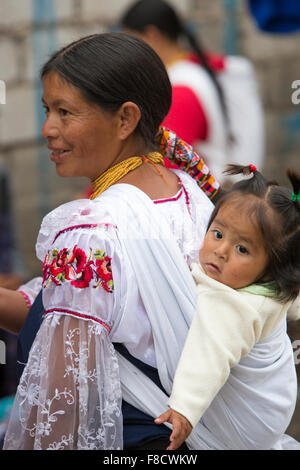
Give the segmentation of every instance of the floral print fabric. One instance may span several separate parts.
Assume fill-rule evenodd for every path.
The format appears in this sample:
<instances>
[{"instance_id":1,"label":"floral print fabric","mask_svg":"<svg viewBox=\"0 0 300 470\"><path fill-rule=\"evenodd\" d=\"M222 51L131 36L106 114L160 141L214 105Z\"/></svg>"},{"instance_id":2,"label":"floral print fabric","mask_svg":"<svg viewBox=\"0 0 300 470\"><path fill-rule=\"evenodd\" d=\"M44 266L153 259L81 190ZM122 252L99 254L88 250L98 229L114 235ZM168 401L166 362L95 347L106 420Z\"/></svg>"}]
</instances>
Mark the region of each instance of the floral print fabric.
<instances>
[{"instance_id":1,"label":"floral print fabric","mask_svg":"<svg viewBox=\"0 0 300 470\"><path fill-rule=\"evenodd\" d=\"M92 281L93 287L97 288L101 286L108 292L112 292L114 288L111 265L111 258L107 256L105 252L99 249L94 251L91 248L87 256L85 251L75 245L72 251L65 248L61 250L55 249L50 250L46 256L43 267L43 287L48 287L52 281L57 287L66 281L70 281L72 285L78 288L87 288Z\"/></svg>"}]
</instances>

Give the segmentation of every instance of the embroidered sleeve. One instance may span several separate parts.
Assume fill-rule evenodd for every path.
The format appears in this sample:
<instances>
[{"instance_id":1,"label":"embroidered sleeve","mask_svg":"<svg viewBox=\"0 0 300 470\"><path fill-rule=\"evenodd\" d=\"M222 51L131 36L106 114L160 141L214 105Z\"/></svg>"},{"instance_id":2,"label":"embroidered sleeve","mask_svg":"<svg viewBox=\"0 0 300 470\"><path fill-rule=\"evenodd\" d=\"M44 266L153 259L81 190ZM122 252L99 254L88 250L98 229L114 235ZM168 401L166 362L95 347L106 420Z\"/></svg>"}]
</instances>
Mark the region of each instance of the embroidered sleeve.
<instances>
[{"instance_id":1,"label":"embroidered sleeve","mask_svg":"<svg viewBox=\"0 0 300 470\"><path fill-rule=\"evenodd\" d=\"M110 337L111 327L121 310L120 305L121 253L111 233L93 228L81 228L67 231L59 236L46 254L43 269L43 301L45 309L45 317L30 352L28 362L20 381L4 445L5 449L64 449L68 450L83 449L122 449L122 433L121 394L118 363Z\"/></svg>"},{"instance_id":2,"label":"embroidered sleeve","mask_svg":"<svg viewBox=\"0 0 300 470\"><path fill-rule=\"evenodd\" d=\"M64 248L59 251L58 249L51 249L46 256L43 266L43 287L47 287L53 282L56 286L60 286L67 281L76 288L86 288L90 286L97 288L100 286L106 291L112 293L114 286L111 265L111 259L103 250L99 249L94 250L90 248L88 253L75 245L73 249Z\"/></svg>"},{"instance_id":3,"label":"embroidered sleeve","mask_svg":"<svg viewBox=\"0 0 300 470\"><path fill-rule=\"evenodd\" d=\"M93 450L116 449L122 448L122 428L121 395L118 364L114 349L109 339L107 331L101 324L55 313L45 318L31 349L27 365L22 375L17 391L5 439L4 450Z\"/></svg>"},{"instance_id":4,"label":"embroidered sleeve","mask_svg":"<svg viewBox=\"0 0 300 470\"><path fill-rule=\"evenodd\" d=\"M117 246L114 229L102 227L91 227L71 230L61 234L50 247L45 256L43 267L43 301L45 309L45 316L54 312L73 315L79 318L88 318L111 326L114 321L115 308L120 299L120 289L115 289L115 279L120 287L121 265L121 251Z\"/></svg>"},{"instance_id":5,"label":"embroidered sleeve","mask_svg":"<svg viewBox=\"0 0 300 470\"><path fill-rule=\"evenodd\" d=\"M29 308L30 308L42 287L42 277L36 277L24 284L19 287L18 290L24 297L26 301Z\"/></svg>"}]
</instances>

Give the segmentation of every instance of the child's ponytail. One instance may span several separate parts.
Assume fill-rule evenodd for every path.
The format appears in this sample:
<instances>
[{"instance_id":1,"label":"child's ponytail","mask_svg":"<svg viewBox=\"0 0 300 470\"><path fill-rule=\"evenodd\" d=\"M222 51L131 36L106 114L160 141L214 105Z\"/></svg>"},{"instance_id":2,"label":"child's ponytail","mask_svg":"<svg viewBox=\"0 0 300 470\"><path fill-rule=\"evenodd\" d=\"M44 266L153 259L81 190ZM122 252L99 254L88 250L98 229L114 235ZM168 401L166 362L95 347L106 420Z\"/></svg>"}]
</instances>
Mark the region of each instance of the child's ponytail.
<instances>
[{"instance_id":1,"label":"child's ponytail","mask_svg":"<svg viewBox=\"0 0 300 470\"><path fill-rule=\"evenodd\" d=\"M253 165L252 164L246 165L228 164L224 172L225 174L234 175L241 174L246 175L246 176L251 174L257 172L257 168Z\"/></svg>"},{"instance_id":2,"label":"child's ponytail","mask_svg":"<svg viewBox=\"0 0 300 470\"><path fill-rule=\"evenodd\" d=\"M291 200L295 203L295 207L300 211L300 175L298 174L294 171L289 169L288 171L287 169L287 175L292 185L293 189Z\"/></svg>"},{"instance_id":3,"label":"child's ponytail","mask_svg":"<svg viewBox=\"0 0 300 470\"><path fill-rule=\"evenodd\" d=\"M277 281L278 290L288 298L293 299L299 295L300 287L300 174L293 170L288 170L287 174L292 186L292 190L285 187L279 186L268 192L266 196L266 202L279 217L278 222L281 227L281 232L278 236L276 254L272 267L273 276Z\"/></svg>"},{"instance_id":4,"label":"child's ponytail","mask_svg":"<svg viewBox=\"0 0 300 470\"><path fill-rule=\"evenodd\" d=\"M246 165L228 164L225 169L224 174L232 175L236 175L241 174L245 176L253 175L251 176L253 177L239 181L232 186L232 190L237 190L243 193L252 194L258 197L262 198L265 193L267 188L270 184L277 185L277 182L267 182L261 173L257 169L253 164Z\"/></svg>"}]
</instances>

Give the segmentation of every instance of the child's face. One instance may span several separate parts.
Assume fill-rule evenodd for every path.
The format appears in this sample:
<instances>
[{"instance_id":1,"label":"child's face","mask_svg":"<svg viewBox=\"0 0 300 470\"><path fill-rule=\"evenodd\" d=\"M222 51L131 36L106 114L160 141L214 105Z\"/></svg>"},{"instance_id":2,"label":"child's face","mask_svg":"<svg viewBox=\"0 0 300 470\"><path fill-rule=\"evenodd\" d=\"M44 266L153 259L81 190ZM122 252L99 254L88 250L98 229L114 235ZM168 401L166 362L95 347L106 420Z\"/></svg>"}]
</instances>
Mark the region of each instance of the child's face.
<instances>
[{"instance_id":1,"label":"child's face","mask_svg":"<svg viewBox=\"0 0 300 470\"><path fill-rule=\"evenodd\" d=\"M264 272L268 263L268 259L261 234L257 227L255 226L241 206L232 205L226 202L219 210L206 235L199 256L200 262L206 274L210 277L234 289L244 287L251 284L260 279Z\"/></svg>"}]
</instances>

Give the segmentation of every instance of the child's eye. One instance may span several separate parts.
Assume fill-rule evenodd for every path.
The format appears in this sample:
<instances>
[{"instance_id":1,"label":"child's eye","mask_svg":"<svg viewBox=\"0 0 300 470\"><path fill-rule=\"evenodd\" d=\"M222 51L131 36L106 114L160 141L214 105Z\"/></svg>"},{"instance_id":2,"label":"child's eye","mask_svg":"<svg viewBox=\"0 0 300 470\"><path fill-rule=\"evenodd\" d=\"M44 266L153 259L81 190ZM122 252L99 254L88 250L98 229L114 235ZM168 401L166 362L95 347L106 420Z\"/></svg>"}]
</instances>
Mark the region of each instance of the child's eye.
<instances>
[{"instance_id":1,"label":"child's eye","mask_svg":"<svg viewBox=\"0 0 300 470\"><path fill-rule=\"evenodd\" d=\"M214 229L216 230L212 230L213 233L215 238L218 239L222 239L222 233L218 230Z\"/></svg>"},{"instance_id":2,"label":"child's eye","mask_svg":"<svg viewBox=\"0 0 300 470\"><path fill-rule=\"evenodd\" d=\"M237 251L238 249L239 253L244 254L249 254L248 250L247 249L247 248L242 245L238 245L237 247Z\"/></svg>"}]
</instances>

